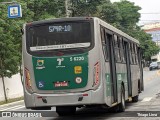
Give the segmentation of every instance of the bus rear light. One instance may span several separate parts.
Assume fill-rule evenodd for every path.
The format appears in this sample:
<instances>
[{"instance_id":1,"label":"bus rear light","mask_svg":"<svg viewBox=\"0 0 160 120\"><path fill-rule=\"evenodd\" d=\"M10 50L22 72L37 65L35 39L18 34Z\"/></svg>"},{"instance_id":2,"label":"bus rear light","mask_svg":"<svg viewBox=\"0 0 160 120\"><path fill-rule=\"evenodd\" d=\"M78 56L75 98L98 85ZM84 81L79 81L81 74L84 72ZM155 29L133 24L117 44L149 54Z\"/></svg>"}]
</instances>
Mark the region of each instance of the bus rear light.
<instances>
[{"instance_id":1,"label":"bus rear light","mask_svg":"<svg viewBox=\"0 0 160 120\"><path fill-rule=\"evenodd\" d=\"M41 96L37 96L37 99L42 99L44 97Z\"/></svg>"},{"instance_id":2,"label":"bus rear light","mask_svg":"<svg viewBox=\"0 0 160 120\"><path fill-rule=\"evenodd\" d=\"M99 80L100 66L98 61L94 66L94 82L93 86L95 86L99 84Z\"/></svg>"},{"instance_id":3,"label":"bus rear light","mask_svg":"<svg viewBox=\"0 0 160 120\"><path fill-rule=\"evenodd\" d=\"M84 94L82 95L84 96L88 96L88 94L86 93Z\"/></svg>"},{"instance_id":4,"label":"bus rear light","mask_svg":"<svg viewBox=\"0 0 160 120\"><path fill-rule=\"evenodd\" d=\"M65 54L61 52L59 52L55 55L59 56L63 56Z\"/></svg>"},{"instance_id":5,"label":"bus rear light","mask_svg":"<svg viewBox=\"0 0 160 120\"><path fill-rule=\"evenodd\" d=\"M29 71L26 67L25 70L25 84L28 89L31 89L31 80Z\"/></svg>"}]
</instances>

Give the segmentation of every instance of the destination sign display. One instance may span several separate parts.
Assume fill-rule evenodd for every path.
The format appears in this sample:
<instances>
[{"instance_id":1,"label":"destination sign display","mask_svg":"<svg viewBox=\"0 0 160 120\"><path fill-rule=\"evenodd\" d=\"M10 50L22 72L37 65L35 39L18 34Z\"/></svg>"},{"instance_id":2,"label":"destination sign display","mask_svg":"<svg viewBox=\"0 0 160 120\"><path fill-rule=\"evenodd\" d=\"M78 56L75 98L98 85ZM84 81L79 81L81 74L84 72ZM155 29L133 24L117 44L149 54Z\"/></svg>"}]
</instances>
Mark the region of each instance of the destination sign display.
<instances>
[{"instance_id":1,"label":"destination sign display","mask_svg":"<svg viewBox=\"0 0 160 120\"><path fill-rule=\"evenodd\" d=\"M49 26L49 32L71 32L72 30L72 26L70 25L52 25L54 26Z\"/></svg>"}]
</instances>

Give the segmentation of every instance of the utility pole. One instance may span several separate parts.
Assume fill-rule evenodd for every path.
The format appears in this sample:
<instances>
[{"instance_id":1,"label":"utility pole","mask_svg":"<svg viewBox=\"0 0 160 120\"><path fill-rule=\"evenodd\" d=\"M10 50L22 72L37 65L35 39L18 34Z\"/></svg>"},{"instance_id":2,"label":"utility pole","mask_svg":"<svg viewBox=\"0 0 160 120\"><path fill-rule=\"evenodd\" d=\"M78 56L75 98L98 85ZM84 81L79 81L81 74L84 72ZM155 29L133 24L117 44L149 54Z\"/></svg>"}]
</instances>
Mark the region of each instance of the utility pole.
<instances>
[{"instance_id":1,"label":"utility pole","mask_svg":"<svg viewBox=\"0 0 160 120\"><path fill-rule=\"evenodd\" d=\"M71 0L65 0L65 5L66 13L66 17L70 17L72 13L71 9L72 5L72 4Z\"/></svg>"}]
</instances>

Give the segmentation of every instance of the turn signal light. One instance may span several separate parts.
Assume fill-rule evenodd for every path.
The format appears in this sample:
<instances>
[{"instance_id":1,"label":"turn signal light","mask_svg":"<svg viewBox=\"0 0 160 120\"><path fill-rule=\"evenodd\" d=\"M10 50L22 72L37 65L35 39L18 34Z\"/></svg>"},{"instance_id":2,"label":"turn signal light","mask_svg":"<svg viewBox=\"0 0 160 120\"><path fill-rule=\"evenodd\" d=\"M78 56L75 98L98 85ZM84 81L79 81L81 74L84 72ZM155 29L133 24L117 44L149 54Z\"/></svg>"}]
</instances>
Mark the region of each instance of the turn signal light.
<instances>
[{"instance_id":1,"label":"turn signal light","mask_svg":"<svg viewBox=\"0 0 160 120\"><path fill-rule=\"evenodd\" d=\"M94 66L94 86L95 86L99 85L100 79L99 81L100 68L99 62L97 62Z\"/></svg>"},{"instance_id":2,"label":"turn signal light","mask_svg":"<svg viewBox=\"0 0 160 120\"><path fill-rule=\"evenodd\" d=\"M25 69L25 84L28 89L32 89L31 86L31 79L29 71L26 67Z\"/></svg>"}]
</instances>

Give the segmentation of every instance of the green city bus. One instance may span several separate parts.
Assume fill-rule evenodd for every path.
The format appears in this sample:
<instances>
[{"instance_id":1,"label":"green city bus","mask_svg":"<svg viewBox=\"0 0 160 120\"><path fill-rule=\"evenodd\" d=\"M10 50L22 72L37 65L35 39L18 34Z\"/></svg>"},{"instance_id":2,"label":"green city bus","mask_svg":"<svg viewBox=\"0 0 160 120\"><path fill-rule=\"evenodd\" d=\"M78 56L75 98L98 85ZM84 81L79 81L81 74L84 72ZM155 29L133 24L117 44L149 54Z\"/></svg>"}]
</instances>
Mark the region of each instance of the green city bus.
<instances>
[{"instance_id":1,"label":"green city bus","mask_svg":"<svg viewBox=\"0 0 160 120\"><path fill-rule=\"evenodd\" d=\"M120 111L120 112L125 111L125 101L132 99L133 102L137 102L139 94L143 91L143 72L141 60L142 58L142 53L139 45L139 41L133 38L100 19L96 17L73 17L69 18L61 18L41 21L37 21L25 24L23 28L22 53L23 53L24 91L24 98L26 109L43 110L51 109L51 107L56 107L56 112L60 115L72 114L76 112L76 107L93 106L98 105Z\"/></svg>"}]
</instances>

